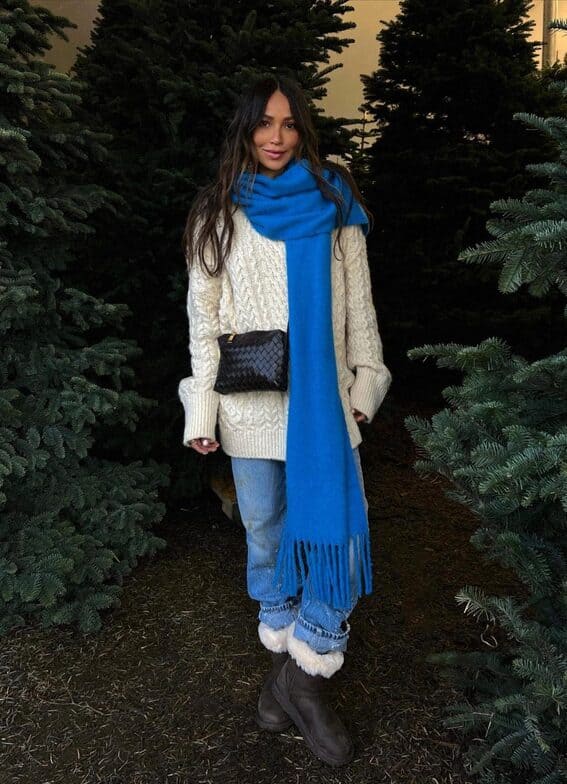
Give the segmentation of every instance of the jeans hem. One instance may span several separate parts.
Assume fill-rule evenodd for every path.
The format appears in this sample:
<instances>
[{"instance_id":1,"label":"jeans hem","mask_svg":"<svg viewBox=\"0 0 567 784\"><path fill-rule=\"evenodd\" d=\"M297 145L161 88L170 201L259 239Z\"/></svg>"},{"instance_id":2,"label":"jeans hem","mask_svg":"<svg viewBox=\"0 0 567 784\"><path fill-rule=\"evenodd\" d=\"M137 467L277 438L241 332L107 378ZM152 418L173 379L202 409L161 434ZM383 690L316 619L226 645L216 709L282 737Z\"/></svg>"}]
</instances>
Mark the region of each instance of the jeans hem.
<instances>
[{"instance_id":1,"label":"jeans hem","mask_svg":"<svg viewBox=\"0 0 567 784\"><path fill-rule=\"evenodd\" d=\"M278 630L288 626L295 621L297 615L298 605L296 601L292 600L288 600L282 604L271 607L261 607L258 616L259 621L270 627L274 630Z\"/></svg>"},{"instance_id":2,"label":"jeans hem","mask_svg":"<svg viewBox=\"0 0 567 784\"><path fill-rule=\"evenodd\" d=\"M350 629L350 625L346 621L347 631L340 634L333 633L312 624L307 621L298 615L295 626L294 635L296 638L304 641L315 651L319 653L326 653L331 651L344 652L347 648Z\"/></svg>"},{"instance_id":3,"label":"jeans hem","mask_svg":"<svg viewBox=\"0 0 567 784\"><path fill-rule=\"evenodd\" d=\"M334 650L321 653L314 649L305 640L298 638L295 634L297 627L290 627L287 644L288 653L300 668L310 675L320 675L326 678L330 678L343 666L344 658L344 652L339 650Z\"/></svg>"}]
</instances>

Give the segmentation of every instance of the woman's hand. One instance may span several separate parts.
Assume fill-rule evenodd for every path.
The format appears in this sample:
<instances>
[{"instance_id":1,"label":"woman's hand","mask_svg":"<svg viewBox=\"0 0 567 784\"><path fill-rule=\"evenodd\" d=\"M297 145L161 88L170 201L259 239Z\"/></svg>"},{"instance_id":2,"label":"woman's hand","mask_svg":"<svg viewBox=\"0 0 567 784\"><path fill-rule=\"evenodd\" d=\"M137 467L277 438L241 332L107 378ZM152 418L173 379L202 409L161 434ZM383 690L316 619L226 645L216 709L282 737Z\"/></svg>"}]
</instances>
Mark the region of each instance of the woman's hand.
<instances>
[{"instance_id":1,"label":"woman's hand","mask_svg":"<svg viewBox=\"0 0 567 784\"><path fill-rule=\"evenodd\" d=\"M367 421L367 416L363 413L354 408L351 409L351 410L353 414L356 421L358 422L362 422Z\"/></svg>"},{"instance_id":2,"label":"woman's hand","mask_svg":"<svg viewBox=\"0 0 567 784\"><path fill-rule=\"evenodd\" d=\"M205 438L196 438L189 441L189 446L194 449L201 454L207 454L210 452L214 452L220 445L218 441Z\"/></svg>"}]
</instances>

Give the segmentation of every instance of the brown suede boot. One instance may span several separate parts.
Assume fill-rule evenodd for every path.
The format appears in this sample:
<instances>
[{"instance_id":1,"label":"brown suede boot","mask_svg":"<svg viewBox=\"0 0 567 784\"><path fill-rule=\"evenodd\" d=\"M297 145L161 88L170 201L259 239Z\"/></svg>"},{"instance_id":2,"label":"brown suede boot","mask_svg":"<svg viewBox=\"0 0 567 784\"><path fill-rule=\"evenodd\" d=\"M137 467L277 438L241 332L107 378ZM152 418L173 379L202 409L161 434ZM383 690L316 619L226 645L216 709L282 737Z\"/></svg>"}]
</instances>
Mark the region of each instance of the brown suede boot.
<instances>
[{"instance_id":1,"label":"brown suede boot","mask_svg":"<svg viewBox=\"0 0 567 784\"><path fill-rule=\"evenodd\" d=\"M265 681L259 697L256 716L256 722L261 728L269 731L280 732L290 727L294 723L274 697L272 691L272 685L274 680L279 673L282 667L288 658L288 652L278 653L272 653L272 668Z\"/></svg>"},{"instance_id":2,"label":"brown suede boot","mask_svg":"<svg viewBox=\"0 0 567 784\"><path fill-rule=\"evenodd\" d=\"M354 758L354 746L345 727L333 709L323 699L323 689L328 679L320 675L310 676L300 668L291 656L283 665L272 686L273 694L280 705L291 718L302 735L311 751L320 759L330 765L336 767L349 763Z\"/></svg>"}]
</instances>

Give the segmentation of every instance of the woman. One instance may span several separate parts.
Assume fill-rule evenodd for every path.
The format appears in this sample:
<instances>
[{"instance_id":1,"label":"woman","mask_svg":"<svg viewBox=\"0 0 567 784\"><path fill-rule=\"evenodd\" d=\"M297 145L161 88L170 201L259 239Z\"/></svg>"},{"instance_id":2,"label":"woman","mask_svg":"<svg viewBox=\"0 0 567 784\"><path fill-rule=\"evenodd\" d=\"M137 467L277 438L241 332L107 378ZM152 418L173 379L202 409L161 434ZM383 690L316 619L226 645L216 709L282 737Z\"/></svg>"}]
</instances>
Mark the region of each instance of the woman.
<instances>
[{"instance_id":1,"label":"woman","mask_svg":"<svg viewBox=\"0 0 567 784\"><path fill-rule=\"evenodd\" d=\"M216 180L199 193L189 213L184 237L189 270L188 311L192 375L180 382L179 394L185 410L184 444L205 455L222 447L231 458L233 475L248 546L247 581L249 596L259 602L259 639L272 654L273 664L259 697L256 721L263 729L279 731L295 723L314 754L333 767L350 762L355 748L341 720L323 698L322 686L342 666L350 628L347 620L361 594L372 590L367 509L358 446L362 440L357 422L371 422L390 386L392 376L385 366L371 293L365 238L369 215L350 173L343 167L320 160L308 102L300 87L291 80L268 75L244 94L226 133ZM251 391L220 395L214 389L219 361L219 334L289 328L289 382L287 391ZM218 418L220 442L215 437Z\"/></svg>"}]
</instances>

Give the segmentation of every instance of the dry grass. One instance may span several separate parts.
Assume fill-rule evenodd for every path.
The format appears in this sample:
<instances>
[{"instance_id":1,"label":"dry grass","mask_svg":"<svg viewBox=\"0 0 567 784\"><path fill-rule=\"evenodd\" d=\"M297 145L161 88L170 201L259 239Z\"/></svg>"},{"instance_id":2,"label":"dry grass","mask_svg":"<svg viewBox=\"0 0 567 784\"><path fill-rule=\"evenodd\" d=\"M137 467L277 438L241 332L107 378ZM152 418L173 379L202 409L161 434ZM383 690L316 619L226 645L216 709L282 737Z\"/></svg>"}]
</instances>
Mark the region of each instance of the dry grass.
<instances>
[{"instance_id":1,"label":"dry grass","mask_svg":"<svg viewBox=\"0 0 567 784\"><path fill-rule=\"evenodd\" d=\"M470 784L462 765L459 737L441 727L444 706L460 697L447 689L425 657L431 651L480 647L481 629L462 616L452 597L464 583L487 583L487 573L468 541L477 522L444 497L441 485L422 482L413 471L413 447L401 421L410 409L391 409L391 416L378 417L361 448L373 532L375 593L361 600L351 619L351 638L344 668L329 682L329 694L355 737L358 753L350 767L333 771L312 756L296 730L274 735L258 730L253 720L256 697L270 662L257 637L256 605L245 593L245 542L242 529L222 515L217 498L209 492L158 531L168 539L169 548L141 566L126 582L122 607L107 614L105 628L98 635L86 636L65 628L48 631L26 628L2 641L0 659L2 698L0 784L296 784L391 782L398 784Z\"/></svg>"}]
</instances>

